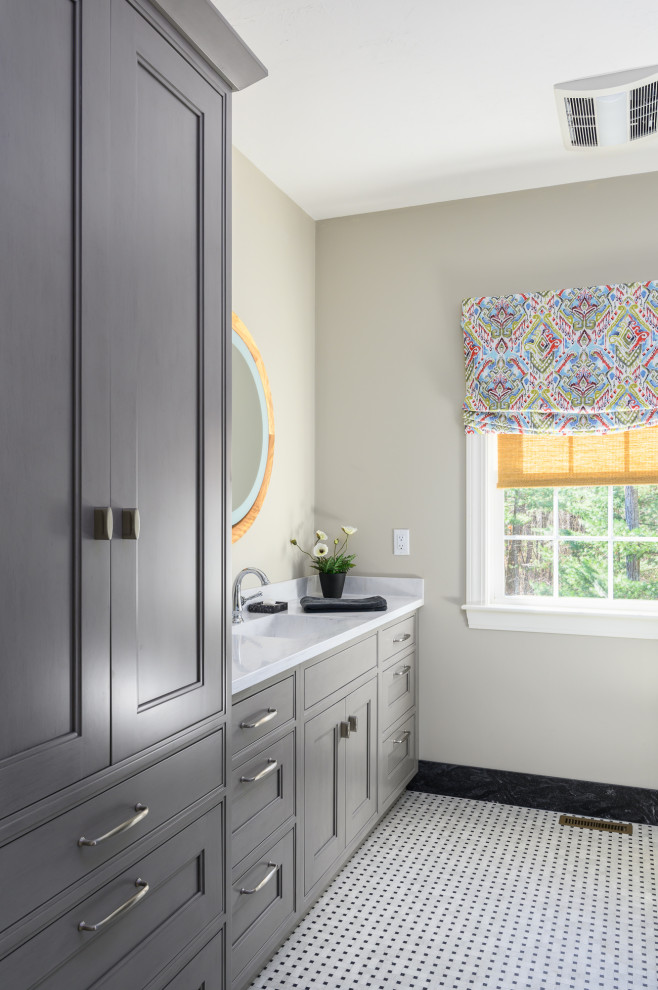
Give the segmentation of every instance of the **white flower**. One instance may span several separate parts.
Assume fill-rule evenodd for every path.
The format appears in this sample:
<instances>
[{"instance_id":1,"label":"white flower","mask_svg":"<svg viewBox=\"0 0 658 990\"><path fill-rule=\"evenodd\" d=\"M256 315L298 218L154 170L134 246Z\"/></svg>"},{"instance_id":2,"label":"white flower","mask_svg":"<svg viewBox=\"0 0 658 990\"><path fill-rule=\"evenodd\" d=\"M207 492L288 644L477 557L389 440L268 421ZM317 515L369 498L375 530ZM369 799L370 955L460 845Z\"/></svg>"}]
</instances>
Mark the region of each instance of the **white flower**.
<instances>
[{"instance_id":1,"label":"white flower","mask_svg":"<svg viewBox=\"0 0 658 990\"><path fill-rule=\"evenodd\" d=\"M323 530L319 530L317 531L316 532L316 537L318 541L325 541L328 539L327 534L322 531Z\"/></svg>"},{"instance_id":2,"label":"white flower","mask_svg":"<svg viewBox=\"0 0 658 990\"><path fill-rule=\"evenodd\" d=\"M357 528L356 527L346 526L342 526L341 528L344 533L348 536L350 536L357 532Z\"/></svg>"},{"instance_id":3,"label":"white flower","mask_svg":"<svg viewBox=\"0 0 658 990\"><path fill-rule=\"evenodd\" d=\"M313 548L312 552L315 557L321 558L327 555L328 551L328 546L322 542L318 542Z\"/></svg>"}]
</instances>

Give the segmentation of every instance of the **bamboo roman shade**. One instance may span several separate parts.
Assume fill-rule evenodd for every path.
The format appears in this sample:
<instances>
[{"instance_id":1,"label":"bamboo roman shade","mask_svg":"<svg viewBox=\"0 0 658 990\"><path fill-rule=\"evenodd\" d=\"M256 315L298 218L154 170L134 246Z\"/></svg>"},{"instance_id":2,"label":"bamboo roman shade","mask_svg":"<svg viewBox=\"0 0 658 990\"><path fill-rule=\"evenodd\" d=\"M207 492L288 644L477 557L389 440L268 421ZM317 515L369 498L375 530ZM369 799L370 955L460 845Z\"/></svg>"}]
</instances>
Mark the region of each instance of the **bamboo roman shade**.
<instances>
[{"instance_id":1,"label":"bamboo roman shade","mask_svg":"<svg viewBox=\"0 0 658 990\"><path fill-rule=\"evenodd\" d=\"M498 488L528 488L533 487L658 484L658 426L618 433L567 436L508 434L498 436Z\"/></svg>"},{"instance_id":2,"label":"bamboo roman shade","mask_svg":"<svg viewBox=\"0 0 658 990\"><path fill-rule=\"evenodd\" d=\"M466 379L464 418L466 433L530 434L543 436L617 433L658 424L658 282L619 284L464 300L462 314Z\"/></svg>"}]
</instances>

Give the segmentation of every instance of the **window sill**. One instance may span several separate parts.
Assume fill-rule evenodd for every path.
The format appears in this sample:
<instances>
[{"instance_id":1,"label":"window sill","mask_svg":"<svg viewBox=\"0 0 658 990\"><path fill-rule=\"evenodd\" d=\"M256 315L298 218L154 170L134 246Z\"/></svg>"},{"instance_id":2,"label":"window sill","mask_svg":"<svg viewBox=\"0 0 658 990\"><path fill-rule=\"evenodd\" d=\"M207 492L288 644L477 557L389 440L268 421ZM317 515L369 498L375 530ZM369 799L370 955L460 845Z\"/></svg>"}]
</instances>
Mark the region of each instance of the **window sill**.
<instances>
[{"instance_id":1,"label":"window sill","mask_svg":"<svg viewBox=\"0 0 658 990\"><path fill-rule=\"evenodd\" d=\"M575 609L571 607L522 605L516 604L467 604L461 607L466 613L469 628L481 629L613 637L651 640L658 639L658 615L645 611L605 611L598 609Z\"/></svg>"}]
</instances>

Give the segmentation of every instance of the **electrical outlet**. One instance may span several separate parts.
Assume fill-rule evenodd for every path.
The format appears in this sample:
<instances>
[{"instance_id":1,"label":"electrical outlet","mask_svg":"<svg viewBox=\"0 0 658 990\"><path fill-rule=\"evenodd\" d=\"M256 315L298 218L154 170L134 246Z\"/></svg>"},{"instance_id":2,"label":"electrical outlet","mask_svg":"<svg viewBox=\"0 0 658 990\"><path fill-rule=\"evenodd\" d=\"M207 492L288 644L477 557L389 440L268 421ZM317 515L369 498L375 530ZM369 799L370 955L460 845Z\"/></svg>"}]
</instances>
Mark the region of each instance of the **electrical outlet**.
<instances>
[{"instance_id":1,"label":"electrical outlet","mask_svg":"<svg viewBox=\"0 0 658 990\"><path fill-rule=\"evenodd\" d=\"M393 532L393 551L394 555L410 555L409 529L395 529Z\"/></svg>"}]
</instances>

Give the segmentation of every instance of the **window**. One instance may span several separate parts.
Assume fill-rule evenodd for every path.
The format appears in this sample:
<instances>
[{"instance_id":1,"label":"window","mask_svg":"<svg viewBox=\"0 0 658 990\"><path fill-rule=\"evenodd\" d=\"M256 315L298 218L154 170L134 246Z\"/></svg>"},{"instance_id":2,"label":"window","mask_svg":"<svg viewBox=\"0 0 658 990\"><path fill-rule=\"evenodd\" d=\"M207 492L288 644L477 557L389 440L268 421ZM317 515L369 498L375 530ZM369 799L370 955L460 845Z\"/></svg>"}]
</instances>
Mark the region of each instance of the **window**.
<instances>
[{"instance_id":1,"label":"window","mask_svg":"<svg viewBox=\"0 0 658 990\"><path fill-rule=\"evenodd\" d=\"M658 485L627 486L507 488L503 492L503 514L504 563L503 568L504 596L515 597L595 600L608 602L627 601L658 601Z\"/></svg>"},{"instance_id":2,"label":"window","mask_svg":"<svg viewBox=\"0 0 658 990\"><path fill-rule=\"evenodd\" d=\"M466 610L470 627L620 636L635 638L658 638L658 484L605 485L498 487L498 438L492 434L467 436L467 521L468 565Z\"/></svg>"}]
</instances>

